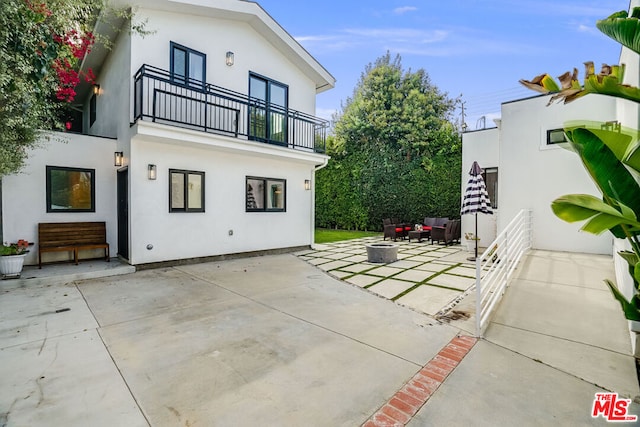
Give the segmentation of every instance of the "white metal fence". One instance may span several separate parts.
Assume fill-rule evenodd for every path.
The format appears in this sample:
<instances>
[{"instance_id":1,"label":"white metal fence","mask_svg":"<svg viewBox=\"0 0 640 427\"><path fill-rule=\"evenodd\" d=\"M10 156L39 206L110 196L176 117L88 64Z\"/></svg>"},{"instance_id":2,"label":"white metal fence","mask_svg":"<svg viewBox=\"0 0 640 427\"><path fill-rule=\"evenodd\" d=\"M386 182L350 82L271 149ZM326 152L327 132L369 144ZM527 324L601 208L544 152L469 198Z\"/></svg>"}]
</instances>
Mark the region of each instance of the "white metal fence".
<instances>
[{"instance_id":1,"label":"white metal fence","mask_svg":"<svg viewBox=\"0 0 640 427\"><path fill-rule=\"evenodd\" d=\"M522 256L531 246L531 210L521 210L508 225L476 260L476 335L481 338L492 312L501 298L507 286L513 272Z\"/></svg>"}]
</instances>

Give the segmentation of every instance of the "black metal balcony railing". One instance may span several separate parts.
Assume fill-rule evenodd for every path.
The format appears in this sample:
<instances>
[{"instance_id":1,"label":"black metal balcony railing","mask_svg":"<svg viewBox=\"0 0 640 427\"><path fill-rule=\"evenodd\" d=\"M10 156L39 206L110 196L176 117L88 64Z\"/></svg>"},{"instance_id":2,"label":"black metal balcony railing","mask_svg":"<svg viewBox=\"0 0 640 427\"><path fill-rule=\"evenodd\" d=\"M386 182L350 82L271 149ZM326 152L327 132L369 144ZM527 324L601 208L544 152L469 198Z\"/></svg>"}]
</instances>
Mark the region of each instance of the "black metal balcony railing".
<instances>
[{"instance_id":1,"label":"black metal balcony railing","mask_svg":"<svg viewBox=\"0 0 640 427\"><path fill-rule=\"evenodd\" d=\"M191 129L284 146L291 148L324 153L328 121L301 112L285 108L223 88L195 80L176 79L167 71L144 64L135 75L134 102L134 119L149 119L153 121Z\"/></svg>"}]
</instances>

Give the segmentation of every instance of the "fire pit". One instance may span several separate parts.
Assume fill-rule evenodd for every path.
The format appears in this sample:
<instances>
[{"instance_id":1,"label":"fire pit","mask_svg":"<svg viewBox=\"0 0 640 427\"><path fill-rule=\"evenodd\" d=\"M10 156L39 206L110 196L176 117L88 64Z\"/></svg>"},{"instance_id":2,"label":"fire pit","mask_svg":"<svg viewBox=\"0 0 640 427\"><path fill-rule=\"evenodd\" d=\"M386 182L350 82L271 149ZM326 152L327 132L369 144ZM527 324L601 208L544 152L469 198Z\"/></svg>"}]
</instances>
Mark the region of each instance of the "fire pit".
<instances>
[{"instance_id":1,"label":"fire pit","mask_svg":"<svg viewBox=\"0 0 640 427\"><path fill-rule=\"evenodd\" d=\"M367 252L368 262L375 263L391 263L397 261L397 257L398 245L390 243L373 243L366 245Z\"/></svg>"}]
</instances>

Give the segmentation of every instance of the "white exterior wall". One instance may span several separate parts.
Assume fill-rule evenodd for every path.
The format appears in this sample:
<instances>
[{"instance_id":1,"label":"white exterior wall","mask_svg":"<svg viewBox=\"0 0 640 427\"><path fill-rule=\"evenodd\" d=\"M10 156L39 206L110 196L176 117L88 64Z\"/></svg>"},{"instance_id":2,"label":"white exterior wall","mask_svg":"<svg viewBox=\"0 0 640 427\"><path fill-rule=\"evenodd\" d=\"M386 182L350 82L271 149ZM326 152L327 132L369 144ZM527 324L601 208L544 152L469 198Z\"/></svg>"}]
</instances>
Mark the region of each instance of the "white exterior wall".
<instances>
[{"instance_id":1,"label":"white exterior wall","mask_svg":"<svg viewBox=\"0 0 640 427\"><path fill-rule=\"evenodd\" d=\"M289 107L310 114L315 114L315 83L270 43L257 33L248 23L186 14L171 13L140 8L135 15L148 18L147 28L156 32L144 37L133 35L131 72L132 76L144 63L166 70L170 70L170 41L206 54L206 79L209 83L248 95L249 73L250 71L289 86ZM225 57L227 51L234 52L235 62L233 66L226 66Z\"/></svg>"},{"instance_id":2,"label":"white exterior wall","mask_svg":"<svg viewBox=\"0 0 640 427\"><path fill-rule=\"evenodd\" d=\"M484 169L497 167L499 176L497 181L500 182L500 176L501 170L499 162L500 158L499 152L500 132L498 128L492 128L463 134L462 165L462 185L461 194L463 195L470 177L469 173L473 161L477 161L480 166ZM497 237L497 225L498 209L494 210L494 215L477 214L478 228L478 235L480 238L480 246L487 246ZM475 215L461 215L461 226L462 236L471 232L475 234ZM498 208L501 206L501 196L498 191Z\"/></svg>"},{"instance_id":3,"label":"white exterior wall","mask_svg":"<svg viewBox=\"0 0 640 427\"><path fill-rule=\"evenodd\" d=\"M3 237L6 242L14 242L21 238L35 243L25 260L25 264L37 264L37 223L44 222L106 221L107 240L110 245L111 255L115 255L117 248L117 224L114 206L116 201L116 170L113 165L113 155L116 145L116 140L72 134L56 133L51 141L43 141L41 148L30 151L26 168L21 173L2 177ZM95 213L46 213L46 169L48 165L53 166L86 168L95 169ZM71 255L64 253L46 253L46 260L73 259Z\"/></svg>"},{"instance_id":4,"label":"white exterior wall","mask_svg":"<svg viewBox=\"0 0 640 427\"><path fill-rule=\"evenodd\" d=\"M94 135L116 137L121 140L118 151L125 151L125 157L128 157L128 148L124 141L129 134L128 130L133 116L132 107L130 111L129 99L133 84L133 73L130 73L131 53L131 35L125 26L119 33L110 54L103 65L100 74L96 76L96 81L100 86L100 93L97 97L97 111L95 123L90 128L88 118L86 121L88 134ZM88 112L88 104L84 110Z\"/></svg>"},{"instance_id":5,"label":"white exterior wall","mask_svg":"<svg viewBox=\"0 0 640 427\"><path fill-rule=\"evenodd\" d=\"M582 193L596 195L600 194L585 170L576 154L560 147L546 145L546 130L562 128L564 123L571 120L607 121L616 119L616 104L613 98L596 95L591 95L568 104L546 106L550 96L541 96L502 105L502 124L500 148L499 191L500 214L498 218L498 230L502 230L522 208L531 209L533 213L533 248L575 252L612 254L612 238L609 233L597 236L579 231L580 225L567 223L557 218L551 210L550 205L555 198L567 194Z\"/></svg>"},{"instance_id":6,"label":"white exterior wall","mask_svg":"<svg viewBox=\"0 0 640 427\"><path fill-rule=\"evenodd\" d=\"M130 203L131 221L130 237L132 243L130 258L132 265L168 260L311 245L313 241L312 192L304 189L304 180L311 180L317 160L305 157L281 158L267 152L273 147L266 147L260 152L243 152L215 145L217 138L188 131L193 142L173 143L172 139L162 139L152 136L136 136L132 145L133 166L129 168L131 187ZM205 172L205 213L169 212L169 169L180 169ZM246 212L246 195L245 180L247 176L286 179L286 212ZM157 165L157 180L147 180L147 167L149 163ZM165 130L160 126L152 125L160 134ZM265 146L259 143L244 142L253 146ZM279 151L292 151L285 148L274 148ZM154 245L152 251L146 248L148 244ZM230 145L237 143L229 138Z\"/></svg>"}]
</instances>

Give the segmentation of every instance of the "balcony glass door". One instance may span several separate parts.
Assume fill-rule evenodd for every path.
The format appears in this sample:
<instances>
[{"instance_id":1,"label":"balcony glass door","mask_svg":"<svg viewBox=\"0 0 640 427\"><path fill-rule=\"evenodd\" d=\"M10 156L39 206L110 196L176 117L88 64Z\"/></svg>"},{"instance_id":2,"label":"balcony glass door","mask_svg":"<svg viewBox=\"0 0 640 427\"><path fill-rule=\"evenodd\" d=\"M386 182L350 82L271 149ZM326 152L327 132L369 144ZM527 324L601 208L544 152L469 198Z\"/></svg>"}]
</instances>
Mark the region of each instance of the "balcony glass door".
<instances>
[{"instance_id":1,"label":"balcony glass door","mask_svg":"<svg viewBox=\"0 0 640 427\"><path fill-rule=\"evenodd\" d=\"M287 145L287 118L288 96L288 87L282 84L257 75L251 74L249 85L249 94L251 98L251 106L249 112L249 135L251 139L261 140L266 142Z\"/></svg>"}]
</instances>

